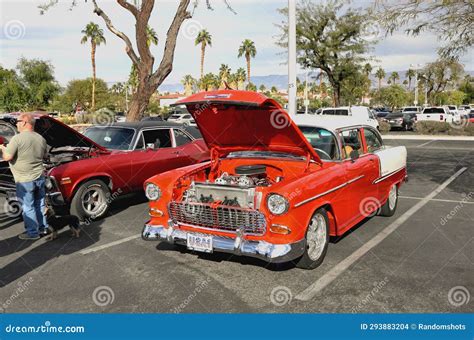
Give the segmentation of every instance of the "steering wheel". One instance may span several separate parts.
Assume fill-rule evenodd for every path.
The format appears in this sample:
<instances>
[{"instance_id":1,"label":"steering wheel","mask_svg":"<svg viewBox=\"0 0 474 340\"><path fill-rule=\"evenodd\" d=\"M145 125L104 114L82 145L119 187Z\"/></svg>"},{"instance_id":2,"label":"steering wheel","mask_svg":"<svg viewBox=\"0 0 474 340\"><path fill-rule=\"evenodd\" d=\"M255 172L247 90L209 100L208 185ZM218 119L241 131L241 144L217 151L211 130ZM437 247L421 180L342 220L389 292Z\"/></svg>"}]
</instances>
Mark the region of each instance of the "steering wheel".
<instances>
[{"instance_id":1,"label":"steering wheel","mask_svg":"<svg viewBox=\"0 0 474 340\"><path fill-rule=\"evenodd\" d=\"M328 160L331 160L332 159L330 155L325 151L321 149L317 148L314 148L316 152L317 151L319 153L320 153L324 156L326 156Z\"/></svg>"}]
</instances>

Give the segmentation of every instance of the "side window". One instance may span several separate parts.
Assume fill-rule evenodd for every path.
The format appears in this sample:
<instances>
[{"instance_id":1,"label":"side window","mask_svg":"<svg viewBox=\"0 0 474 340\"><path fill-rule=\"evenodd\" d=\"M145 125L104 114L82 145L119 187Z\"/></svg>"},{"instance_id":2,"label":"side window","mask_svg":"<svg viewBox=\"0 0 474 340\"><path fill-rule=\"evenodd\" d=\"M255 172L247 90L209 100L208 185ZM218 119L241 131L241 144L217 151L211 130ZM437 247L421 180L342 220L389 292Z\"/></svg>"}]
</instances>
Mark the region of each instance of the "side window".
<instances>
[{"instance_id":1,"label":"side window","mask_svg":"<svg viewBox=\"0 0 474 340\"><path fill-rule=\"evenodd\" d=\"M360 155L363 153L363 149L362 145L360 132L359 129L351 129L340 132L340 136L342 143L342 156L344 160L350 158L350 153L354 150L358 151Z\"/></svg>"},{"instance_id":2,"label":"side window","mask_svg":"<svg viewBox=\"0 0 474 340\"><path fill-rule=\"evenodd\" d=\"M381 148L382 146L382 142L378 135L373 131L369 129L364 129L364 133L365 139L367 144L368 152L371 153Z\"/></svg>"},{"instance_id":3,"label":"side window","mask_svg":"<svg viewBox=\"0 0 474 340\"><path fill-rule=\"evenodd\" d=\"M147 130L143 131L144 142L146 146L153 144L155 149L162 148L168 148L172 146L171 140L170 129L158 129L154 130Z\"/></svg>"},{"instance_id":4,"label":"side window","mask_svg":"<svg viewBox=\"0 0 474 340\"><path fill-rule=\"evenodd\" d=\"M174 129L174 133L175 137L176 146L181 146L191 142L192 141L183 131L178 129Z\"/></svg>"},{"instance_id":5,"label":"side window","mask_svg":"<svg viewBox=\"0 0 474 340\"><path fill-rule=\"evenodd\" d=\"M135 148L135 150L144 149L145 147L143 135L141 132L139 136L138 139L139 137L137 144Z\"/></svg>"}]
</instances>

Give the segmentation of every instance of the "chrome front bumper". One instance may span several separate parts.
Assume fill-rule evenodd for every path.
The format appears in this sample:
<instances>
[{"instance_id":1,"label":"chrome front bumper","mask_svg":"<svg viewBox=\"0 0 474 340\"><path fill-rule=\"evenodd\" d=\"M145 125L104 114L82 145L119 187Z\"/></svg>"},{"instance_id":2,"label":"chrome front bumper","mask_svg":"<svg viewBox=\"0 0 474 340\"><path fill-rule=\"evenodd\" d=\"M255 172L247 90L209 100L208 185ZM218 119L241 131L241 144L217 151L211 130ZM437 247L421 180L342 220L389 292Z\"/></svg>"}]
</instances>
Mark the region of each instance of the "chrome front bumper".
<instances>
[{"instance_id":1,"label":"chrome front bumper","mask_svg":"<svg viewBox=\"0 0 474 340\"><path fill-rule=\"evenodd\" d=\"M282 263L291 261L298 258L303 255L304 250L306 246L306 242L304 239L295 243L287 244L274 244L264 241L257 241L245 240L244 237L237 235L235 238L213 235L212 245L213 251L229 253L241 256L247 256L261 259L268 262L275 263ZM142 238L147 241L165 241L172 244L176 244L187 245L187 236L188 232L174 228L174 226L171 222L169 228L159 225L155 225L145 224L142 233ZM192 234L201 234L198 232L192 232Z\"/></svg>"}]
</instances>

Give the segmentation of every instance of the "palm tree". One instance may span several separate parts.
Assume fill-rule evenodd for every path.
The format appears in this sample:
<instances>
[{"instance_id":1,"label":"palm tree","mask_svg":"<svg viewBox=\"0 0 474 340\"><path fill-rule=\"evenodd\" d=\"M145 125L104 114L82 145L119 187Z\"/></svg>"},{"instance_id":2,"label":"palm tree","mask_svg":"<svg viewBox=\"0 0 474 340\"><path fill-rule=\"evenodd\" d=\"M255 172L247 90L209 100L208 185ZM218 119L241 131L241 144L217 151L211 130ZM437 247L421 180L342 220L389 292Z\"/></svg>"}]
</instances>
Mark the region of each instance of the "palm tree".
<instances>
[{"instance_id":1,"label":"palm tree","mask_svg":"<svg viewBox=\"0 0 474 340\"><path fill-rule=\"evenodd\" d=\"M380 68L376 71L375 76L377 77L378 81L378 87L379 91L381 87L381 83L382 79L384 79L386 75L385 71L381 68Z\"/></svg>"},{"instance_id":2,"label":"palm tree","mask_svg":"<svg viewBox=\"0 0 474 340\"><path fill-rule=\"evenodd\" d=\"M399 75L398 72L395 72L395 71L391 73L390 79L392 79L394 85L395 83L396 85L396 81L399 79Z\"/></svg>"},{"instance_id":3,"label":"palm tree","mask_svg":"<svg viewBox=\"0 0 474 340\"><path fill-rule=\"evenodd\" d=\"M364 66L364 73L366 76L368 78L372 71L372 67L370 63L366 63Z\"/></svg>"},{"instance_id":4,"label":"palm tree","mask_svg":"<svg viewBox=\"0 0 474 340\"><path fill-rule=\"evenodd\" d=\"M415 78L416 74L415 70L411 69L408 69L406 73L406 77L408 78L408 90L412 89L411 88L411 82L414 76Z\"/></svg>"},{"instance_id":5,"label":"palm tree","mask_svg":"<svg viewBox=\"0 0 474 340\"><path fill-rule=\"evenodd\" d=\"M230 75L231 73L231 69L228 65L224 64L221 64L219 71L220 86L218 86L222 89L226 88L225 87L225 83L227 83L228 85Z\"/></svg>"},{"instance_id":6,"label":"palm tree","mask_svg":"<svg viewBox=\"0 0 474 340\"><path fill-rule=\"evenodd\" d=\"M264 92L266 91L266 88L264 84L261 84L259 88L259 91L263 93Z\"/></svg>"},{"instance_id":7,"label":"palm tree","mask_svg":"<svg viewBox=\"0 0 474 340\"><path fill-rule=\"evenodd\" d=\"M238 56L239 58L243 56L245 56L247 63L247 79L249 83L250 81L250 59L255 57L257 52L256 49L255 45L253 41L249 39L245 39L242 43L242 44L239 48L238 52Z\"/></svg>"},{"instance_id":8,"label":"palm tree","mask_svg":"<svg viewBox=\"0 0 474 340\"><path fill-rule=\"evenodd\" d=\"M95 94L96 72L96 66L95 59L96 47L102 44L102 43L106 44L106 39L105 39L103 30L99 26L99 25L92 22L88 23L85 28L80 32L84 34L81 40L81 44L85 44L86 42L90 41L91 45L91 59L93 76L92 77L92 91L91 110L94 111L95 109Z\"/></svg>"},{"instance_id":9,"label":"palm tree","mask_svg":"<svg viewBox=\"0 0 474 340\"><path fill-rule=\"evenodd\" d=\"M190 74L184 76L181 82L185 88L185 95L188 96L192 94L193 92L193 88L196 82L196 81Z\"/></svg>"},{"instance_id":10,"label":"palm tree","mask_svg":"<svg viewBox=\"0 0 474 340\"><path fill-rule=\"evenodd\" d=\"M239 68L236 72L237 89L241 90L245 89L243 85L246 79L246 72L244 68Z\"/></svg>"},{"instance_id":11,"label":"palm tree","mask_svg":"<svg viewBox=\"0 0 474 340\"><path fill-rule=\"evenodd\" d=\"M150 46L152 45L150 44L157 45L158 43L158 38L157 34L155 30L149 26L148 25L146 29L147 41L147 45Z\"/></svg>"},{"instance_id":12,"label":"palm tree","mask_svg":"<svg viewBox=\"0 0 474 340\"><path fill-rule=\"evenodd\" d=\"M275 86L272 86L270 92L271 90L271 93L275 94L276 92L277 94L278 90Z\"/></svg>"},{"instance_id":13,"label":"palm tree","mask_svg":"<svg viewBox=\"0 0 474 340\"><path fill-rule=\"evenodd\" d=\"M195 40L195 45L201 44L201 79L203 78L204 74L204 66L205 50L207 45L212 46L212 37L208 31L204 29L198 33L198 35Z\"/></svg>"},{"instance_id":14,"label":"palm tree","mask_svg":"<svg viewBox=\"0 0 474 340\"><path fill-rule=\"evenodd\" d=\"M219 86L219 78L215 75L212 73L207 73L207 74L203 76L199 82L199 86L201 90L206 91L217 89Z\"/></svg>"}]
</instances>

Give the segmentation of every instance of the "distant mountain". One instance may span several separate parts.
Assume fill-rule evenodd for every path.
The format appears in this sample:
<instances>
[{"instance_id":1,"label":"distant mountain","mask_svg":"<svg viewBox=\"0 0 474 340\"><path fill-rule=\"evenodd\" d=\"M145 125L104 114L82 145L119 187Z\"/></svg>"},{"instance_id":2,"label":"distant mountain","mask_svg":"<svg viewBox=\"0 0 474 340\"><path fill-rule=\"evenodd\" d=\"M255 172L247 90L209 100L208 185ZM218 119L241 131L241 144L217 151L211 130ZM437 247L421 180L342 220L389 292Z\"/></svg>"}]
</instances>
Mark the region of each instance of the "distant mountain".
<instances>
[{"instance_id":1,"label":"distant mountain","mask_svg":"<svg viewBox=\"0 0 474 340\"><path fill-rule=\"evenodd\" d=\"M280 90L286 90L288 86L288 75L267 75L265 76L252 76L251 81L259 88L262 84L269 89L273 86ZM172 93L177 92L184 92L184 87L178 83L174 84L170 83L171 84L162 84L159 88L159 92L168 92ZM316 82L319 80L317 78L319 74L318 72L310 72L308 75L309 82ZM396 84L402 84L405 79L406 70L402 71L397 71L400 77ZM375 88L378 86L378 80L373 73L370 78L372 82L372 87ZM385 79L381 84L386 85L389 77L393 71L386 70L386 75ZM306 76L305 74L299 74L298 76L299 80L303 82ZM474 75L474 71L466 71L472 78ZM414 78L412 81L412 87L414 82ZM374 68L373 72L374 74L376 70Z\"/></svg>"}]
</instances>

